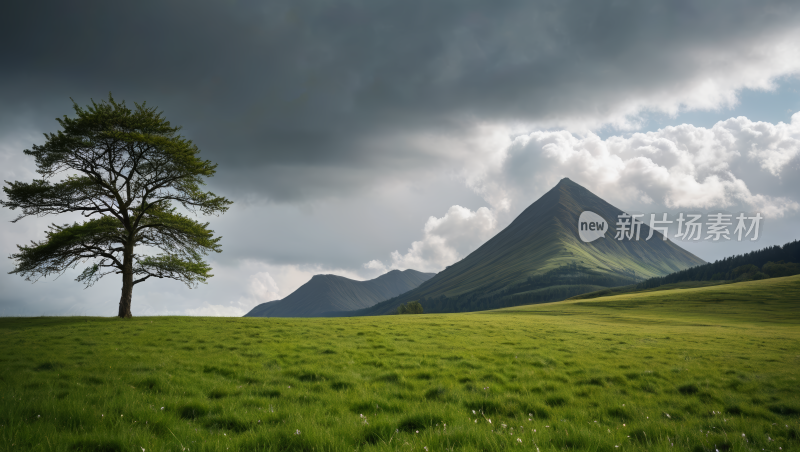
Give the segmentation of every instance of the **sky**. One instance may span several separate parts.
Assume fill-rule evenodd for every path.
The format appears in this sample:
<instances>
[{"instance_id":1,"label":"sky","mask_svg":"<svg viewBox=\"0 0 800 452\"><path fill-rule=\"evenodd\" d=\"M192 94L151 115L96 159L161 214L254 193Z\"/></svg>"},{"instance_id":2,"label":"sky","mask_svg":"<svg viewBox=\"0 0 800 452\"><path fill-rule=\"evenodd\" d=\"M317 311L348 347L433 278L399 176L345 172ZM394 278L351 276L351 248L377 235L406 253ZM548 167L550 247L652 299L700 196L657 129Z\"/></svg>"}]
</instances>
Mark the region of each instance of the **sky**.
<instances>
[{"instance_id":1,"label":"sky","mask_svg":"<svg viewBox=\"0 0 800 452\"><path fill-rule=\"evenodd\" d=\"M649 214L762 214L758 239L675 242L707 261L797 240L800 223L800 31L800 4L794 1L504 1L190 1L165 0L130 2L15 2L4 6L0 21L0 175L4 181L30 181L38 176L34 162L22 152L60 128L54 118L72 114L72 100L82 106L108 97L155 106L201 149L201 156L219 165L207 188L235 202L226 215L202 219L222 238L223 253L208 256L215 276L193 290L175 281L149 281L134 287L132 315L242 315L259 303L283 298L318 273L333 274L364 281L396 268L436 272L468 255L566 176L626 212ZM81 315L114 316L122 282L111 275L87 290L74 280L81 268L32 283L10 273L15 262L7 258L0 266L0 316ZM0 208L0 254L8 256L21 244L43 239L47 224L77 221L80 217L30 217L10 224L18 212Z\"/></svg>"}]
</instances>

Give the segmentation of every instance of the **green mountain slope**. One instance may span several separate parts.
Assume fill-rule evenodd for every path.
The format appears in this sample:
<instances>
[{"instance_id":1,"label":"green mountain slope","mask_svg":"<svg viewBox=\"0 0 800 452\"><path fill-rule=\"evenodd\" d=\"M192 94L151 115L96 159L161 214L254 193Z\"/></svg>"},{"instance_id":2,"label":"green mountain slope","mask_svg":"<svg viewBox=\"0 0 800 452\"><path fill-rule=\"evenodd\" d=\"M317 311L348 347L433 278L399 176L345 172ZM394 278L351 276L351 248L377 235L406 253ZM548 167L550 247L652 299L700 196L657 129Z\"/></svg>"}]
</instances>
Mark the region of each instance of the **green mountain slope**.
<instances>
[{"instance_id":1,"label":"green mountain slope","mask_svg":"<svg viewBox=\"0 0 800 452\"><path fill-rule=\"evenodd\" d=\"M587 320L610 321L621 324L651 322L656 321L661 325L685 326L727 323L732 326L739 324L768 324L770 328L782 326L797 325L800 321L800 275L759 280L691 287L686 283L677 284L670 288L662 286L655 290L605 296L587 300L572 299L546 305L509 308L493 311L492 314L526 313L546 315L579 316Z\"/></svg>"},{"instance_id":2,"label":"green mountain slope","mask_svg":"<svg viewBox=\"0 0 800 452\"><path fill-rule=\"evenodd\" d=\"M525 210L506 228L475 251L410 292L356 313L363 316L394 313L399 304L419 299L427 312L456 312L487 309L561 299L602 288L622 285L646 278L660 276L705 263L700 259L668 240L664 241L657 231L649 241L644 240L649 234L649 227L642 225L640 240L615 240L617 216L624 212L566 178ZM578 219L581 213L588 210L602 216L608 224L609 230L604 237L588 244L579 240Z\"/></svg>"},{"instance_id":3,"label":"green mountain slope","mask_svg":"<svg viewBox=\"0 0 800 452\"><path fill-rule=\"evenodd\" d=\"M772 246L745 254L732 256L665 276L652 278L638 283L611 289L606 288L576 296L571 299L591 299L605 296L666 290L718 285L741 281L757 280L789 276L800 274L800 241L795 240L782 246Z\"/></svg>"},{"instance_id":4,"label":"green mountain slope","mask_svg":"<svg viewBox=\"0 0 800 452\"><path fill-rule=\"evenodd\" d=\"M316 275L308 282L284 299L260 304L247 313L244 317L314 317L326 312L349 311L370 307L379 302L409 291L435 275L431 273L424 273L409 269L404 271L393 270L375 279L367 281L357 281L334 275Z\"/></svg>"}]
</instances>

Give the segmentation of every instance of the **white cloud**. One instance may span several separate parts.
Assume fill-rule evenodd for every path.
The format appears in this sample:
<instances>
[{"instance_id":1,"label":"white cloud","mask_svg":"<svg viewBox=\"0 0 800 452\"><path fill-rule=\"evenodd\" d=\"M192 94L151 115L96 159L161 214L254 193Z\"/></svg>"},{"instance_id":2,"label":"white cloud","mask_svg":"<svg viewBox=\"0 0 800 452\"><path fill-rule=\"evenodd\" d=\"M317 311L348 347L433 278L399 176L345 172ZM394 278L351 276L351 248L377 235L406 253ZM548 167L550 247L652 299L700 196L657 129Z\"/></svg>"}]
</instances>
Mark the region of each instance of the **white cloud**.
<instances>
[{"instance_id":1,"label":"white cloud","mask_svg":"<svg viewBox=\"0 0 800 452\"><path fill-rule=\"evenodd\" d=\"M776 125L764 122L752 122L743 117L733 118L718 124L715 128L723 127L740 143L739 147L743 150L747 150L747 155L760 164L761 168L768 170L773 176L780 176L781 171L800 153L800 111L792 115L791 123L787 124L782 122Z\"/></svg>"},{"instance_id":2,"label":"white cloud","mask_svg":"<svg viewBox=\"0 0 800 452\"><path fill-rule=\"evenodd\" d=\"M280 299L279 289L277 284L269 273L270 272L263 271L250 276L248 295L254 299L264 302Z\"/></svg>"},{"instance_id":3,"label":"white cloud","mask_svg":"<svg viewBox=\"0 0 800 452\"><path fill-rule=\"evenodd\" d=\"M391 253L391 263L387 264L377 260L373 260L363 265L369 269L413 269L425 272L437 272L467 255L496 233L497 221L493 212L488 207L481 207L475 211L456 205L449 208L446 214L440 218L432 216L428 219L424 227L424 235L422 240L414 241L405 254L395 251Z\"/></svg>"},{"instance_id":4,"label":"white cloud","mask_svg":"<svg viewBox=\"0 0 800 452\"><path fill-rule=\"evenodd\" d=\"M502 163L476 173L482 181L476 192L486 196L487 201L500 198L530 202L530 193L541 194L553 186L563 177L571 177L605 199L627 205L651 205L672 208L727 208L741 205L776 219L800 208L797 200L786 196L772 196L752 191L745 179L759 179L762 185L777 185L783 172L800 154L800 113L793 115L791 123L772 124L752 121L744 117L733 118L719 122L709 129L686 124L645 133L635 133L627 137L615 136L604 140L593 133L576 134L565 130L553 131L537 131L516 137L507 148L496 148L494 160L502 159ZM466 183L471 186L471 178L466 176Z\"/></svg>"}]
</instances>

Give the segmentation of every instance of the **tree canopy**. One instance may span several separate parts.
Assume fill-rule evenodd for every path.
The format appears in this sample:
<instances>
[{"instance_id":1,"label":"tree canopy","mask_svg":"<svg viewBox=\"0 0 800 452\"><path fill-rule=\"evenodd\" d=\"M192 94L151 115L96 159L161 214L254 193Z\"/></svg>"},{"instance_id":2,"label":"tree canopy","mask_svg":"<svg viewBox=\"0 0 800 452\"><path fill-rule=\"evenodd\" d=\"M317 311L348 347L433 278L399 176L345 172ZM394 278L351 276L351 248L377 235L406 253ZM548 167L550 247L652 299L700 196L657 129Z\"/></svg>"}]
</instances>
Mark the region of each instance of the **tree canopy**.
<instances>
[{"instance_id":1,"label":"tree canopy","mask_svg":"<svg viewBox=\"0 0 800 452\"><path fill-rule=\"evenodd\" d=\"M132 110L109 95L109 99L82 108L73 101L74 118L64 117L56 119L63 130L45 135L46 142L23 152L34 157L40 179L29 182L5 182L6 200L0 200L1 206L22 211L12 222L28 217L73 213L80 214L88 220L71 224L51 224L44 240L18 246L18 251L9 257L17 262L13 272L33 281L89 262L76 279L89 286L108 274L121 274L123 282L118 316L129 317L133 286L153 277L174 279L193 287L211 277L211 268L202 258L210 252L221 252L220 237L215 237L208 223L200 223L178 211L177 206L192 214L217 215L225 212L233 202L202 189L204 179L215 175L216 164L198 157L200 150L189 140L178 134L180 127L173 127L158 110L139 103ZM136 253L136 246L162 251L157 254ZM51 182L59 174L65 175L61 181Z\"/></svg>"},{"instance_id":2,"label":"tree canopy","mask_svg":"<svg viewBox=\"0 0 800 452\"><path fill-rule=\"evenodd\" d=\"M424 310L421 304L417 301L411 301L406 304L402 304L398 306L397 313L400 314L422 314Z\"/></svg>"}]
</instances>

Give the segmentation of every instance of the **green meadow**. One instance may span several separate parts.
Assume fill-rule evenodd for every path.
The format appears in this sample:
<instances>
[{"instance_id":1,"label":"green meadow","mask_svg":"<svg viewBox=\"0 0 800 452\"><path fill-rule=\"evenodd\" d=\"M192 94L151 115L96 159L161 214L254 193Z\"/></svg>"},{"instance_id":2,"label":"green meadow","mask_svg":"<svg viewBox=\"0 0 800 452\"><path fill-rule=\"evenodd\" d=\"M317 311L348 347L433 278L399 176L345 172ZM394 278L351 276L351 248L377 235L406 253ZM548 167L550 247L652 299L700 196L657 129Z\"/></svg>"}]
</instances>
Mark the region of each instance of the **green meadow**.
<instances>
[{"instance_id":1,"label":"green meadow","mask_svg":"<svg viewBox=\"0 0 800 452\"><path fill-rule=\"evenodd\" d=\"M707 287L687 288L520 307L480 313L319 319L143 317L125 320L81 317L0 319L0 451L318 451L389 450L410 451L481 450L692 451L799 450L800 441L800 276Z\"/></svg>"}]
</instances>

